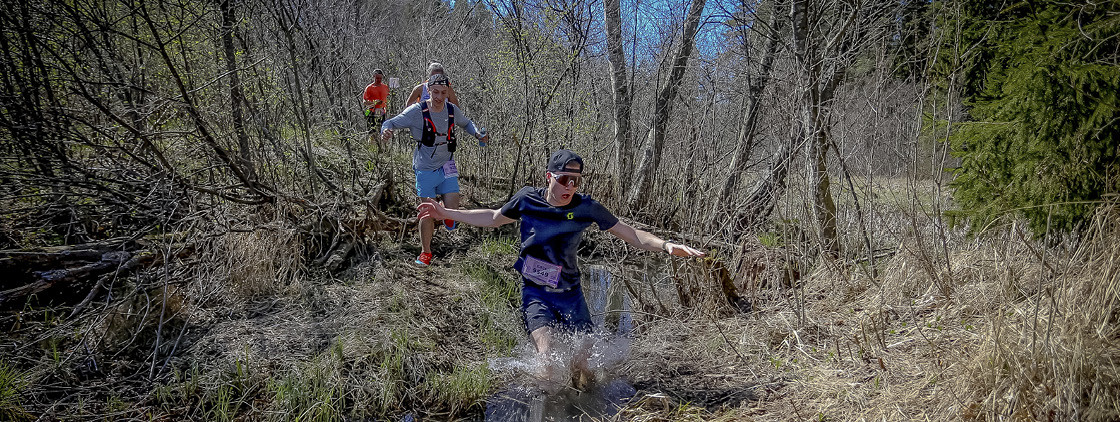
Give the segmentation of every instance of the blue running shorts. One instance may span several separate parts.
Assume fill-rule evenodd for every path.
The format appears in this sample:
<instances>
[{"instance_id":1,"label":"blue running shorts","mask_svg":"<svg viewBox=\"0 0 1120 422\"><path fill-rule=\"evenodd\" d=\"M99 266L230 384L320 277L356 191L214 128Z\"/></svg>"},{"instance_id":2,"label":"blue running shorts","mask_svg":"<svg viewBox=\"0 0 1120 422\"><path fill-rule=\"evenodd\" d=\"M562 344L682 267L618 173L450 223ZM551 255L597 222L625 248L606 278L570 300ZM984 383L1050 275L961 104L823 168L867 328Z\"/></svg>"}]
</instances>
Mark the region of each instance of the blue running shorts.
<instances>
[{"instance_id":1,"label":"blue running shorts","mask_svg":"<svg viewBox=\"0 0 1120 422\"><path fill-rule=\"evenodd\" d=\"M458 182L458 177L445 178L442 167L435 170L427 171L415 171L417 196L421 198L436 198L437 195L441 195L449 193L457 193L461 191Z\"/></svg>"},{"instance_id":2,"label":"blue running shorts","mask_svg":"<svg viewBox=\"0 0 1120 422\"><path fill-rule=\"evenodd\" d=\"M530 334L537 329L547 326L564 331L585 332L591 332L594 326L592 319L581 288L577 286L564 292L556 292L542 286L523 280L522 299L522 308L526 329Z\"/></svg>"}]
</instances>

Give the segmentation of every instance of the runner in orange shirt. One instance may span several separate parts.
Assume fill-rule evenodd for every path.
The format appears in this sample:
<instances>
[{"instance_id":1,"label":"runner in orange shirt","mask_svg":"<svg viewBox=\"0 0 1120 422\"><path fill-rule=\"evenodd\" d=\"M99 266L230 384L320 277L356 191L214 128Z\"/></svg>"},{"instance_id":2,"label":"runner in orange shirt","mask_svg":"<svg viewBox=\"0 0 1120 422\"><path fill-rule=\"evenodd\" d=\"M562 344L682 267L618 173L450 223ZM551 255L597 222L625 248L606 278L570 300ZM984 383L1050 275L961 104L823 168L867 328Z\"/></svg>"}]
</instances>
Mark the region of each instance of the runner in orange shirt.
<instances>
[{"instance_id":1,"label":"runner in orange shirt","mask_svg":"<svg viewBox=\"0 0 1120 422\"><path fill-rule=\"evenodd\" d=\"M380 127L380 123L384 121L387 108L387 98L389 91L388 85L382 83L383 73L381 69L374 69L374 82L367 86L364 91L363 98L363 105L368 126L367 129L371 136L376 135Z\"/></svg>"}]
</instances>

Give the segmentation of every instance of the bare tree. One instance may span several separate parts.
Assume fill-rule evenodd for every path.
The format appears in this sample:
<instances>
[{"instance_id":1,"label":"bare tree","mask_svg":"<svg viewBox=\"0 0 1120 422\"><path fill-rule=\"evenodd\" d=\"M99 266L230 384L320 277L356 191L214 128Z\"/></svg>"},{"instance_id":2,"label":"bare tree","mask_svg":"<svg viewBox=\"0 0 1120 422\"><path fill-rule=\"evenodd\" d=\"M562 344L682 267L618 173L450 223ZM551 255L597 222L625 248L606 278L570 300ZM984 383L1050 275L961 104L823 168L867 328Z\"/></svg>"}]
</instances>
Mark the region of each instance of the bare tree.
<instances>
[{"instance_id":1,"label":"bare tree","mask_svg":"<svg viewBox=\"0 0 1120 422\"><path fill-rule=\"evenodd\" d=\"M802 136L805 141L808 177L812 200L812 213L822 247L826 253L838 256L840 249L836 227L836 206L831 193L831 182L827 167L827 156L830 146L830 121L827 114L832 104L836 90L847 71L848 64L861 45L858 38L873 31L866 27L855 29L855 36L850 32L863 11L857 5L839 4L835 9L806 0L791 3L789 15L793 30L793 53L798 65L798 85ZM876 5L862 5L870 8Z\"/></svg>"},{"instance_id":2,"label":"bare tree","mask_svg":"<svg viewBox=\"0 0 1120 422\"><path fill-rule=\"evenodd\" d=\"M624 192L626 184L623 182L628 179L633 172L634 149L631 125L632 94L629 90L630 85L627 79L627 67L625 55L623 50L620 8L620 0L604 0L604 16L605 20L607 48L611 74L611 82L614 116L612 128L615 136L615 161L618 167L614 176L614 188L616 192Z\"/></svg>"},{"instance_id":3,"label":"bare tree","mask_svg":"<svg viewBox=\"0 0 1120 422\"><path fill-rule=\"evenodd\" d=\"M768 20L758 32L766 44L759 62L757 75L747 74L747 90L744 100L744 105L741 110L736 148L727 176L717 198L720 211L725 212L731 208L734 198L733 193L743 173L752 153L763 94L768 83L780 36L779 31L779 4L775 1L770 8ZM759 5L755 4L749 16L755 25L749 26L751 32L755 31L759 18L757 12ZM749 38L744 35L744 55L749 60L752 56ZM747 23L742 21L741 25L747 28Z\"/></svg>"},{"instance_id":4,"label":"bare tree","mask_svg":"<svg viewBox=\"0 0 1120 422\"><path fill-rule=\"evenodd\" d=\"M650 196L642 193L651 191L654 180L653 175L659 167L666 136L666 129L672 110L673 102L686 69L695 43L695 39L706 0L694 0L686 17L679 48L675 54L668 79L655 100L645 147L642 152L640 164L634 174L627 197L627 203L630 210L635 210L646 204Z\"/></svg>"},{"instance_id":5,"label":"bare tree","mask_svg":"<svg viewBox=\"0 0 1120 422\"><path fill-rule=\"evenodd\" d=\"M553 110L563 106L562 85L565 80L578 78L574 71L578 69L591 40L590 29L594 9L586 2L560 2L553 4L547 1L535 2L511 1L507 3L490 1L501 28L505 30L513 44L513 64L519 74L519 95L513 98L520 106L521 120L516 141L517 149L514 166L509 178L508 195L512 195L527 179L536 179L535 172L527 171L530 161L543 150L554 149L564 138L553 139L553 126L570 125L574 119L555 119Z\"/></svg>"},{"instance_id":6,"label":"bare tree","mask_svg":"<svg viewBox=\"0 0 1120 422\"><path fill-rule=\"evenodd\" d=\"M237 62L237 57L234 42L236 27L236 20L234 7L231 0L219 0L218 4L221 14L221 37L229 88L231 113L233 120L233 126L238 142L241 164L250 178L256 179L248 135L245 130L245 121L243 116L242 107L244 100Z\"/></svg>"}]
</instances>

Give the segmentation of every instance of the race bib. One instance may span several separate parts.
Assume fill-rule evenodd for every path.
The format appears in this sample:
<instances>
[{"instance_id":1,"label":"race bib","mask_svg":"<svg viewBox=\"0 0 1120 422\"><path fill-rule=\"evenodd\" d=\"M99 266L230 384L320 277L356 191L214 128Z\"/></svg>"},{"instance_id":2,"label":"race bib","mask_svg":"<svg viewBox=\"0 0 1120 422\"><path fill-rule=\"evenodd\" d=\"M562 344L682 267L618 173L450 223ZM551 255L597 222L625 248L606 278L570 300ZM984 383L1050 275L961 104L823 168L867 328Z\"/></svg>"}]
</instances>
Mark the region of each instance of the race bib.
<instances>
[{"instance_id":1,"label":"race bib","mask_svg":"<svg viewBox=\"0 0 1120 422\"><path fill-rule=\"evenodd\" d=\"M457 169L456 164L454 160L448 160L443 166L442 168L446 179L454 178L459 176Z\"/></svg>"},{"instance_id":2,"label":"race bib","mask_svg":"<svg viewBox=\"0 0 1120 422\"><path fill-rule=\"evenodd\" d=\"M538 284L551 287L556 288L558 284L562 267L560 265L552 264L526 255L522 268L522 275L526 278Z\"/></svg>"}]
</instances>

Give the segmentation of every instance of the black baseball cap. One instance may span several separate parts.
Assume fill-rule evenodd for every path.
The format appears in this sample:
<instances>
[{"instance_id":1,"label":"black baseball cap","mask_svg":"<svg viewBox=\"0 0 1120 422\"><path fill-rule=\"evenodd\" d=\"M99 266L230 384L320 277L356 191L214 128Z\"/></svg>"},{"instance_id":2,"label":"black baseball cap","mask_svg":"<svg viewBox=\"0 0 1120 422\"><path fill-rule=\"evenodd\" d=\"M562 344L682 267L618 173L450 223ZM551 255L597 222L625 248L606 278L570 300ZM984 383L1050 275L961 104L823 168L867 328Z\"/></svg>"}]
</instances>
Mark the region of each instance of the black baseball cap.
<instances>
[{"instance_id":1,"label":"black baseball cap","mask_svg":"<svg viewBox=\"0 0 1120 422\"><path fill-rule=\"evenodd\" d=\"M572 151L565 149L561 149L552 154L548 163L547 171L554 172L561 172L582 173L584 165L581 157ZM579 163L578 169L573 169L568 167L571 162Z\"/></svg>"}]
</instances>

